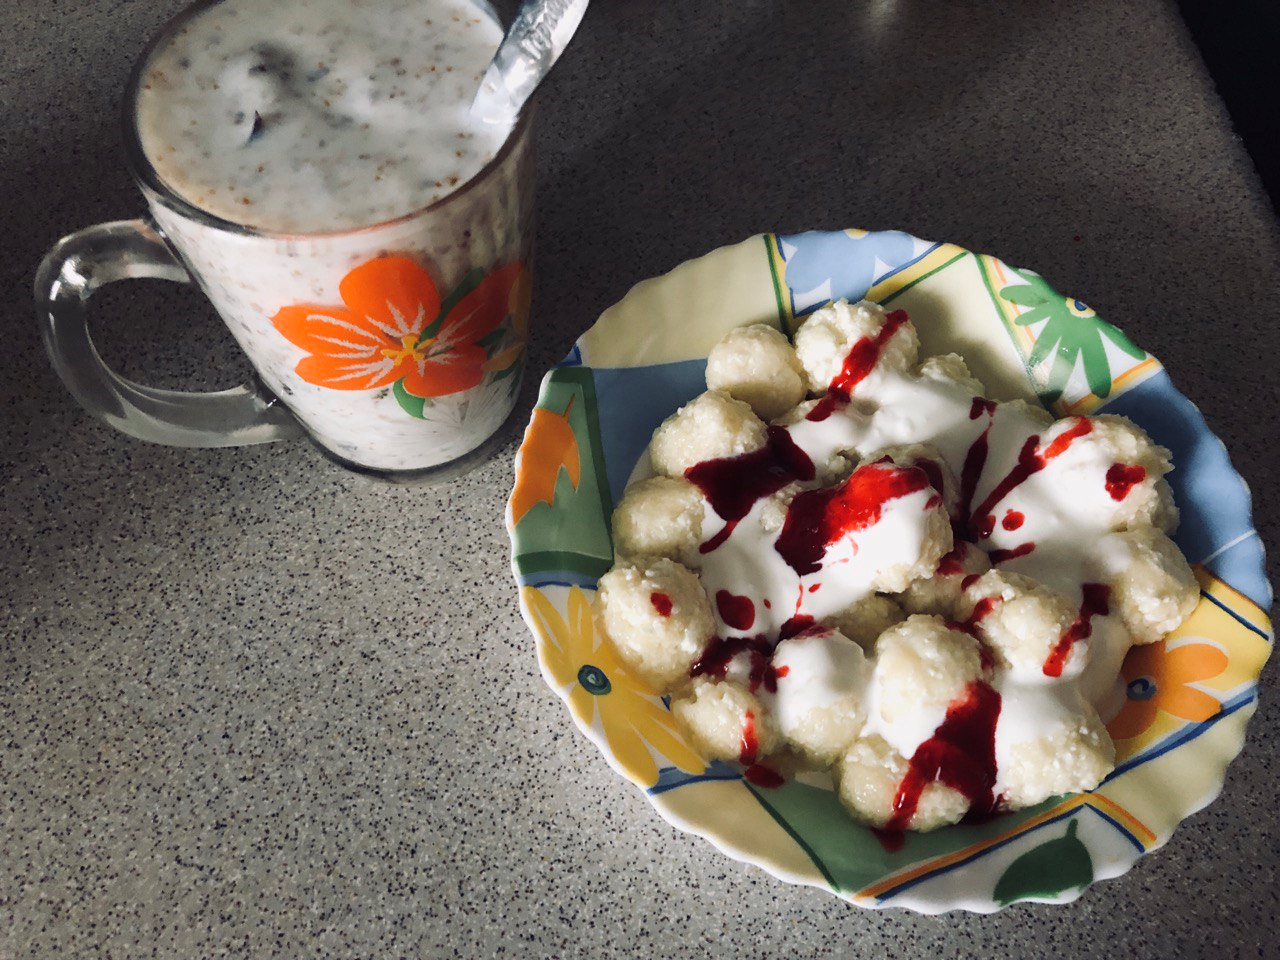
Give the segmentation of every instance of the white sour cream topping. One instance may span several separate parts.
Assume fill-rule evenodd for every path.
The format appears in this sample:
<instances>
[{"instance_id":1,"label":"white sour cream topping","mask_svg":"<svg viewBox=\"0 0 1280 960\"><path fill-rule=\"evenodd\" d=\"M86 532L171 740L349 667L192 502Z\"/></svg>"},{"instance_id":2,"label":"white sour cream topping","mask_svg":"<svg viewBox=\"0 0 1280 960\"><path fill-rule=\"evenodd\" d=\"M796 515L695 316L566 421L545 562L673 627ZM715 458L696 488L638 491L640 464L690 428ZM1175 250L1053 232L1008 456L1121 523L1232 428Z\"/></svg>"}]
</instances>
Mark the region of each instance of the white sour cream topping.
<instances>
[{"instance_id":1,"label":"white sour cream topping","mask_svg":"<svg viewBox=\"0 0 1280 960\"><path fill-rule=\"evenodd\" d=\"M1019 405L978 404L968 387L949 379L876 369L857 386L849 403L837 406L824 420L803 420L786 428L793 442L817 464L845 452L862 461L888 447L928 443L942 455L959 485L974 446L986 433L988 452L969 505L979 508L1016 467L1029 437L1041 437L1035 449L1043 455L1057 439L1074 430L1081 435L1060 440L1061 451L990 506L995 525L976 544L990 553L1034 546L1025 556L992 556L1000 569L1025 574L1079 604L1084 583L1108 583L1127 561L1128 551L1110 531L1118 505L1104 486L1111 455L1072 418L1046 426ZM778 506L762 499L720 547L705 554L700 573L714 609L719 590L753 599L757 619L748 629L734 629L716 612L721 636L764 635L774 640L787 619L800 612L821 620L873 592L872 582L879 569L918 558L926 531L926 505L934 490L929 488L887 503L880 522L830 549L820 571L800 578L776 551L777 531L761 521ZM1119 669L1132 641L1117 616L1093 616L1091 638L1077 642L1075 656L1083 649L1088 659L1083 672L1067 671L1066 677L1014 676L997 665L990 682L1003 698L995 735L997 763L1017 744L1042 736L1079 714L1084 702L1092 704L1106 720L1119 708ZM908 759L939 728L947 710L921 710L890 725L880 715L864 661L858 667L815 641L784 643L788 673L777 681L779 721L785 731L807 710L863 687L868 720L864 733L877 733ZM725 525L708 503L704 529L712 536ZM744 680L748 672L745 653L728 675Z\"/></svg>"},{"instance_id":2,"label":"white sour cream topping","mask_svg":"<svg viewBox=\"0 0 1280 960\"><path fill-rule=\"evenodd\" d=\"M712 601L720 636L777 636L785 623L796 616L822 620L874 592L873 581L881 569L894 564L911 564L918 558L925 531L925 507L935 492L927 488L886 502L879 522L838 541L827 551L820 570L801 576L790 566L776 549L778 530L766 530L762 515L778 508L767 499L758 502L721 547L705 555L700 573L705 590ZM716 600L721 591L751 599L755 620L745 629L727 624ZM715 530L725 525L708 504L703 529Z\"/></svg>"},{"instance_id":3,"label":"white sour cream topping","mask_svg":"<svg viewBox=\"0 0 1280 960\"><path fill-rule=\"evenodd\" d=\"M772 699L774 715L782 732L789 735L798 729L811 711L829 708L847 699L864 700L869 672L864 652L857 644L833 631L814 630L782 641L775 650L772 663L778 674L776 693Z\"/></svg>"}]
</instances>

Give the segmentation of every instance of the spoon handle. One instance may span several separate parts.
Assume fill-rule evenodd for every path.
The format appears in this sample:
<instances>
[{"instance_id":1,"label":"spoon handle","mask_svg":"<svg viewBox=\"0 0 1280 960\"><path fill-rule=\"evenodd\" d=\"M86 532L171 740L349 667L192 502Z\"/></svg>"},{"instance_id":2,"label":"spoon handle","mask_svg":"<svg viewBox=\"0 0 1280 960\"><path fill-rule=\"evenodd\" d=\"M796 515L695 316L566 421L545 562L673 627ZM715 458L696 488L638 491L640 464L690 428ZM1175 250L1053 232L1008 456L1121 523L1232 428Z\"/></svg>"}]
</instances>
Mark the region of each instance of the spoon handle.
<instances>
[{"instance_id":1,"label":"spoon handle","mask_svg":"<svg viewBox=\"0 0 1280 960\"><path fill-rule=\"evenodd\" d=\"M510 123L554 65L573 36L586 11L589 0L525 0L486 72L471 110L484 121L499 123Z\"/></svg>"}]
</instances>

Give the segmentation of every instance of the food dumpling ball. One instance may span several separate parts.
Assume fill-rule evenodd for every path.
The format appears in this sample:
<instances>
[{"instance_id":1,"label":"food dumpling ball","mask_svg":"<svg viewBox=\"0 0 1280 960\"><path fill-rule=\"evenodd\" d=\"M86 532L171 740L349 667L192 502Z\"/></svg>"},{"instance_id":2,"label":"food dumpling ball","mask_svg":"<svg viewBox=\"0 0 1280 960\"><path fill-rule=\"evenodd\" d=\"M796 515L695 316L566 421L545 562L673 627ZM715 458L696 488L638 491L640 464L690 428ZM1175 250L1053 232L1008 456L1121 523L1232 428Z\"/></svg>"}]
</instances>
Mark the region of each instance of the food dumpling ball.
<instances>
[{"instance_id":1,"label":"food dumpling ball","mask_svg":"<svg viewBox=\"0 0 1280 960\"><path fill-rule=\"evenodd\" d=\"M972 622L978 633L1013 672L1030 677L1043 677L1045 664L1077 617L1077 608L1060 594L1023 575L992 569L964 589L960 612L963 618ZM1072 644L1061 669L1061 676L1076 677L1088 662L1088 641L1082 640Z\"/></svg>"},{"instance_id":2,"label":"food dumpling ball","mask_svg":"<svg viewBox=\"0 0 1280 960\"><path fill-rule=\"evenodd\" d=\"M599 580L598 595L602 625L623 660L643 679L662 692L684 678L714 633L714 621L710 603L696 574L669 559L657 558L640 565L618 564Z\"/></svg>"},{"instance_id":3,"label":"food dumpling ball","mask_svg":"<svg viewBox=\"0 0 1280 960\"><path fill-rule=\"evenodd\" d=\"M837 442L825 444L821 446L810 445L805 451L815 468L815 478L822 486L831 486L845 479L853 472L858 459L851 449L842 446ZM816 400L806 400L774 420L775 424L782 426L791 426L805 421L808 415L822 401Z\"/></svg>"},{"instance_id":4,"label":"food dumpling ball","mask_svg":"<svg viewBox=\"0 0 1280 960\"><path fill-rule=\"evenodd\" d=\"M865 718L864 695L869 670L863 648L836 630L818 627L782 641L773 654L772 665L777 675L776 692L769 700L774 718L785 740L807 759L820 766L828 766L844 753L858 734Z\"/></svg>"},{"instance_id":5,"label":"food dumpling ball","mask_svg":"<svg viewBox=\"0 0 1280 960\"><path fill-rule=\"evenodd\" d=\"M998 408L1004 416L1015 415L1037 429L1044 430L1052 426L1056 419L1052 413L1037 403L1032 403L1022 399L1016 399L999 403Z\"/></svg>"},{"instance_id":6,"label":"food dumpling ball","mask_svg":"<svg viewBox=\"0 0 1280 960\"><path fill-rule=\"evenodd\" d=\"M652 437L649 450L654 470L667 477L683 477L687 469L706 460L735 457L762 448L766 443L766 426L747 404L718 391L709 390L686 404L661 424Z\"/></svg>"},{"instance_id":7,"label":"food dumpling ball","mask_svg":"<svg viewBox=\"0 0 1280 960\"><path fill-rule=\"evenodd\" d=\"M1144 498L1127 518L1129 528L1152 526L1167 534L1171 534L1177 529L1180 516L1174 498L1172 489L1166 479L1162 478L1155 482L1153 489L1154 496Z\"/></svg>"},{"instance_id":8,"label":"food dumpling ball","mask_svg":"<svg viewBox=\"0 0 1280 960\"><path fill-rule=\"evenodd\" d=\"M872 693L882 721L889 724L935 721L926 735L942 720L949 705L965 696L969 685L984 674L979 642L968 634L952 628L941 617L914 615L884 632L876 642L872 681Z\"/></svg>"},{"instance_id":9,"label":"food dumpling ball","mask_svg":"<svg viewBox=\"0 0 1280 960\"><path fill-rule=\"evenodd\" d=\"M824 393L842 369L850 350L861 340L875 338L886 322L886 311L877 304L867 301L851 304L846 300L839 300L819 309L807 317L795 335L795 351L808 376L810 391ZM908 369L916 363L919 351L919 341L914 327L909 321L900 325L881 348L877 363L877 369L900 371Z\"/></svg>"},{"instance_id":10,"label":"food dumpling ball","mask_svg":"<svg viewBox=\"0 0 1280 960\"><path fill-rule=\"evenodd\" d=\"M930 575L936 568L940 559L953 549L953 535L951 523L944 504L940 500L924 509L923 526L920 536L920 551L912 562L887 563L880 568L871 587L876 591L884 593L898 593L904 590L914 581Z\"/></svg>"},{"instance_id":11,"label":"food dumpling ball","mask_svg":"<svg viewBox=\"0 0 1280 960\"><path fill-rule=\"evenodd\" d=\"M712 348L707 359L706 380L708 388L720 391L749 404L760 418L770 420L788 411L805 397L807 380L804 371L789 340L778 330L766 324L754 324L732 330Z\"/></svg>"},{"instance_id":12,"label":"food dumpling ball","mask_svg":"<svg viewBox=\"0 0 1280 960\"><path fill-rule=\"evenodd\" d=\"M997 757L1003 802L1014 809L1030 807L1056 795L1093 790L1115 767L1114 744L1093 708L1085 704L1081 713L1066 716L1047 731L1039 731L1037 736L1012 744Z\"/></svg>"},{"instance_id":13,"label":"food dumpling ball","mask_svg":"<svg viewBox=\"0 0 1280 960\"><path fill-rule=\"evenodd\" d=\"M931 356L921 362L916 371L919 377L937 382L954 384L977 396L983 395L985 391L984 385L972 375L962 357L954 353Z\"/></svg>"},{"instance_id":14,"label":"food dumpling ball","mask_svg":"<svg viewBox=\"0 0 1280 960\"><path fill-rule=\"evenodd\" d=\"M1091 418L1092 428L1087 438L1090 443L1100 445L1111 465L1105 476L1106 489L1116 503L1111 529L1121 529L1151 523L1152 519L1168 509L1168 505L1160 505L1160 494L1156 489L1157 482L1172 469L1169 450L1155 444L1141 428L1125 417L1105 414Z\"/></svg>"},{"instance_id":15,"label":"food dumpling ball","mask_svg":"<svg viewBox=\"0 0 1280 960\"><path fill-rule=\"evenodd\" d=\"M896 595L896 599L907 614L934 614L949 619L964 619L960 611L962 600L962 585L968 578L982 574L992 568L986 552L969 543L960 541L955 543L952 551L942 557L932 575L915 580L903 591Z\"/></svg>"},{"instance_id":16,"label":"food dumpling ball","mask_svg":"<svg viewBox=\"0 0 1280 960\"><path fill-rule=\"evenodd\" d=\"M676 696L671 703L671 713L683 724L694 747L707 758L741 762L749 764L775 751L780 743L780 736L775 723L758 698L745 687L733 682L699 679L686 693Z\"/></svg>"},{"instance_id":17,"label":"food dumpling ball","mask_svg":"<svg viewBox=\"0 0 1280 960\"><path fill-rule=\"evenodd\" d=\"M939 451L931 445L918 443L891 446L869 454L865 458L865 462L876 462L886 458L899 467L916 467L924 472L934 490L941 496L949 516L954 514L958 506L960 492L959 485L954 473Z\"/></svg>"},{"instance_id":18,"label":"food dumpling ball","mask_svg":"<svg viewBox=\"0 0 1280 960\"><path fill-rule=\"evenodd\" d=\"M781 531L785 523L789 506L794 497L804 488L799 484L792 482L775 493L761 500L758 505L760 526L765 532L773 534Z\"/></svg>"},{"instance_id":19,"label":"food dumpling ball","mask_svg":"<svg viewBox=\"0 0 1280 960\"><path fill-rule=\"evenodd\" d=\"M1166 535L1150 526L1117 533L1117 538L1129 552L1129 559L1112 581L1112 610L1122 618L1136 644L1155 643L1177 628L1195 609L1199 601L1199 586L1194 574L1180 550Z\"/></svg>"},{"instance_id":20,"label":"food dumpling ball","mask_svg":"<svg viewBox=\"0 0 1280 960\"><path fill-rule=\"evenodd\" d=\"M879 636L891 627L903 621L906 616L901 607L890 597L877 594L872 594L835 613L823 618L823 624L834 629L866 650L871 650Z\"/></svg>"},{"instance_id":21,"label":"food dumpling ball","mask_svg":"<svg viewBox=\"0 0 1280 960\"><path fill-rule=\"evenodd\" d=\"M665 477L652 477L629 486L613 514L612 525L615 551L619 557L635 559L665 557L695 568L699 565L705 502L700 492L688 480Z\"/></svg>"},{"instance_id":22,"label":"food dumpling ball","mask_svg":"<svg viewBox=\"0 0 1280 960\"><path fill-rule=\"evenodd\" d=\"M883 827L892 819L898 789L909 769L907 760L879 736L873 735L856 741L835 766L839 798L854 819L874 827ZM969 801L963 794L936 780L923 789L915 811L906 827L918 831L927 831L959 822L968 811Z\"/></svg>"}]
</instances>

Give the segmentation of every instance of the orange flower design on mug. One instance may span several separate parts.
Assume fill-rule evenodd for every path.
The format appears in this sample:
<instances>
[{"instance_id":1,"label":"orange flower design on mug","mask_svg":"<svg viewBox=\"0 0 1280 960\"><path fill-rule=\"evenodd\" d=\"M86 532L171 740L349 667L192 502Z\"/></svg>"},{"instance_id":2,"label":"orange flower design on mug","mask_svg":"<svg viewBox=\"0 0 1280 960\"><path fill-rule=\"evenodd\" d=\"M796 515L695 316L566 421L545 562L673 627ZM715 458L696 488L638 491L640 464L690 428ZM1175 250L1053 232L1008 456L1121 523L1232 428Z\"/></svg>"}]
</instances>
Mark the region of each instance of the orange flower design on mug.
<instances>
[{"instance_id":1,"label":"orange flower design on mug","mask_svg":"<svg viewBox=\"0 0 1280 960\"><path fill-rule=\"evenodd\" d=\"M1186 642L1170 648L1167 640L1133 648L1124 661L1122 675L1127 687L1127 699L1122 709L1107 726L1113 738L1120 740L1140 736L1153 724L1161 711L1186 721L1201 722L1214 716L1222 709L1218 698L1189 685L1219 676L1227 668L1228 656L1216 646L1202 642Z\"/></svg>"},{"instance_id":2,"label":"orange flower design on mug","mask_svg":"<svg viewBox=\"0 0 1280 960\"><path fill-rule=\"evenodd\" d=\"M296 373L309 384L335 390L370 390L393 386L407 411L402 392L420 400L442 397L476 387L492 372L497 380L516 371L526 340L530 293L529 273L518 261L487 272L473 269L450 295L444 299L426 270L407 256L379 256L351 270L338 286L343 306L300 304L283 307L272 318L273 325L285 338L308 353L296 366ZM502 326L508 317L512 320L509 328Z\"/></svg>"}]
</instances>

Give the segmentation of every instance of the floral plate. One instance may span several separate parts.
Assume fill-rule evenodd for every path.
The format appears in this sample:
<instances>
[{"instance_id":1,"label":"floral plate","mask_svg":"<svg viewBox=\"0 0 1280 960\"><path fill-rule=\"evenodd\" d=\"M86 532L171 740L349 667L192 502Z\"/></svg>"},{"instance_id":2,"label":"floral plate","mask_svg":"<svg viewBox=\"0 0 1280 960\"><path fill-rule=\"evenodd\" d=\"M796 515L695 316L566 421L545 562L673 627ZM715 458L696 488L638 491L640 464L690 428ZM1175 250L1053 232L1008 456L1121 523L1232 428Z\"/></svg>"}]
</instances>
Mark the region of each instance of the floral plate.
<instances>
[{"instance_id":1,"label":"floral plate","mask_svg":"<svg viewBox=\"0 0 1280 960\"><path fill-rule=\"evenodd\" d=\"M989 913L1015 901L1070 902L1095 880L1117 876L1168 840L1177 824L1219 794L1227 765L1242 747L1247 720L1256 708L1257 678L1272 648L1262 547L1251 521L1249 492L1197 409L1177 391L1159 362L1077 300L1059 295L1038 275L950 244L929 243L899 232L852 231L759 236L712 253L635 287L581 338L565 360L547 375L519 454L507 520L523 614L534 634L542 672L582 730L618 772L641 788L666 820L785 880L822 887L861 906L902 906L929 914L958 908ZM918 328L924 355L958 351L995 398L1037 400L1060 415L1105 411L1127 415L1173 452L1171 482L1183 517L1175 540L1194 565L1202 587L1201 604L1183 626L1161 643L1135 648L1124 663L1128 700L1108 726L1117 743L1118 767L1099 788L976 824L911 835L893 852L846 816L831 788L798 778L772 790L746 782L738 765L707 761L691 748L660 697L627 671L595 624L592 607L597 580L613 563L609 518L658 423L702 390L706 353L730 327L763 321L790 332L807 313L841 296L905 308Z\"/></svg>"}]
</instances>

